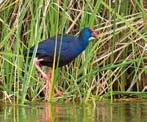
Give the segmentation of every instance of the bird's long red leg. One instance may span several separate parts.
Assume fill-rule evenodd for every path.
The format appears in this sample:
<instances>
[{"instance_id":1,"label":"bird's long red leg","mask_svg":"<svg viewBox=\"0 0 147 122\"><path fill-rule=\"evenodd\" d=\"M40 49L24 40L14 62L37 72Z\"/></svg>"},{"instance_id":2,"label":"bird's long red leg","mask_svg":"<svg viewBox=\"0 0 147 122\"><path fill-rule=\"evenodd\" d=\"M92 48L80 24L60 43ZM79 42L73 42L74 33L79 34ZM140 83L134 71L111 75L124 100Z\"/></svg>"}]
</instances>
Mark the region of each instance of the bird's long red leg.
<instances>
[{"instance_id":1,"label":"bird's long red leg","mask_svg":"<svg viewBox=\"0 0 147 122\"><path fill-rule=\"evenodd\" d=\"M44 60L42 59L35 58L34 61L34 65L39 73L41 73L41 74L46 81L45 82L45 87L43 91L45 96L45 99L49 98L48 97L49 90L50 84L51 75L49 74L52 74L48 72L47 74L43 72L40 66L40 62Z\"/></svg>"},{"instance_id":2,"label":"bird's long red leg","mask_svg":"<svg viewBox=\"0 0 147 122\"><path fill-rule=\"evenodd\" d=\"M48 78L47 74L43 72L40 66L40 62L44 60L42 59L35 58L33 64L34 62L34 65L38 71L40 74L41 72L41 74L43 77L44 78L47 80Z\"/></svg>"},{"instance_id":3,"label":"bird's long red leg","mask_svg":"<svg viewBox=\"0 0 147 122\"><path fill-rule=\"evenodd\" d=\"M47 77L48 77L46 81L45 86L46 86L44 90L45 99L47 100L49 93L50 86L51 80L52 71L51 68L49 68L47 73Z\"/></svg>"},{"instance_id":4,"label":"bird's long red leg","mask_svg":"<svg viewBox=\"0 0 147 122\"><path fill-rule=\"evenodd\" d=\"M48 87L48 89L46 89L46 91L45 92L46 94L49 95L47 94L49 92L50 83L51 83L52 69L51 68L48 69L48 73L47 74L48 77L49 77L49 80L48 83L46 83L46 86L48 86L46 88ZM56 88L55 90L55 94L54 94L55 97L57 97L57 96L62 96L62 92ZM47 93L46 93L47 92Z\"/></svg>"},{"instance_id":5,"label":"bird's long red leg","mask_svg":"<svg viewBox=\"0 0 147 122\"><path fill-rule=\"evenodd\" d=\"M35 58L34 61L34 65L38 71L39 72L40 72L43 77L46 81L45 83L45 87L43 93L44 91L45 99L49 98L48 97L49 91L51 81L51 77L52 73L51 75L52 71L50 67L47 74L43 72L40 66L40 62L44 60L42 59ZM55 88L56 91L55 96L62 96L62 92L60 90L56 89Z\"/></svg>"}]
</instances>

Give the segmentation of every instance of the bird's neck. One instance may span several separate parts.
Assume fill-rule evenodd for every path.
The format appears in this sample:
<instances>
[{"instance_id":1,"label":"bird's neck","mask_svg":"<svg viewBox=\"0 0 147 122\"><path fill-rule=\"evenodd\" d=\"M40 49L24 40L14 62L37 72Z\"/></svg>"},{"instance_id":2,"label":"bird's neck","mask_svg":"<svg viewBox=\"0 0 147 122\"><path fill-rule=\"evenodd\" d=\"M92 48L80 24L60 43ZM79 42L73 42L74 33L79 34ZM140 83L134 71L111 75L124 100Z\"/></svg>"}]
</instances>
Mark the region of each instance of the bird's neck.
<instances>
[{"instance_id":1,"label":"bird's neck","mask_svg":"<svg viewBox=\"0 0 147 122\"><path fill-rule=\"evenodd\" d=\"M83 48L84 50L88 45L88 38L85 36L80 35L79 38L81 45Z\"/></svg>"}]
</instances>

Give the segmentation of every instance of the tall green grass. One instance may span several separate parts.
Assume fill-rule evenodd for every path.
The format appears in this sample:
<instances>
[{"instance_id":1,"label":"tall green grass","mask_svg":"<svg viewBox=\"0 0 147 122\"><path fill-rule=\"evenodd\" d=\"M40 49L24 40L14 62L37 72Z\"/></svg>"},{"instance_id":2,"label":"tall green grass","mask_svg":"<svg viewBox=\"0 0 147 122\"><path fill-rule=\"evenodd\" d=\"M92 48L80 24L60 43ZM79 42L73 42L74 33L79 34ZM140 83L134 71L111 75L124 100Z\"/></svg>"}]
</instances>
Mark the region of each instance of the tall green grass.
<instances>
[{"instance_id":1,"label":"tall green grass","mask_svg":"<svg viewBox=\"0 0 147 122\"><path fill-rule=\"evenodd\" d=\"M23 103L29 101L33 101L41 99L40 94L42 91L44 83L44 78L39 77L33 65L33 57L31 63L27 57L24 63L23 51L28 49L35 44L42 40L59 33L78 34L81 29L86 26L94 27L98 34L98 38L91 40L87 49L73 62L67 66L57 69L53 69L51 86L49 100L50 101L54 98L53 95L55 87L58 87L63 93L63 97L55 98L61 101L76 101L87 102L90 100L100 100L109 97L113 98L118 90L118 96L124 96L121 93L131 94L132 91L141 92L145 85L145 70L144 65L146 61L146 57L144 47L146 38L145 37L145 33L143 25L142 12L143 8L139 0L131 1L120 0L111 2L111 0L105 0L67 1L69 0L61 1L39 1L19 0L21 1L13 0L5 0L0 5L0 91L2 100L8 99L10 102L14 101L17 103ZM45 72L48 68L43 67Z\"/></svg>"}]
</instances>

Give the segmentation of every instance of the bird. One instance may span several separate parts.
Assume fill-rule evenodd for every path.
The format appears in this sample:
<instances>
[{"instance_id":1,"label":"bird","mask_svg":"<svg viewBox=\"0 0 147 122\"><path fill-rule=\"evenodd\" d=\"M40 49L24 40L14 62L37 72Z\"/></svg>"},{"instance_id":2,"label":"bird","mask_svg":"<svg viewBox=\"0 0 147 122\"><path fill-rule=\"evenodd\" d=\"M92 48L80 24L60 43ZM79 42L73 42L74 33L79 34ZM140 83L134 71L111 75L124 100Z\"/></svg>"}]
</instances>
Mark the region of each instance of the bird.
<instances>
[{"instance_id":1,"label":"bird","mask_svg":"<svg viewBox=\"0 0 147 122\"><path fill-rule=\"evenodd\" d=\"M29 55L29 57L33 56L33 54L35 51L36 49L36 54L34 60L33 59L33 64L38 72L41 73L42 76L45 80L45 87L43 91L44 93L45 99L47 99L48 98L51 80L51 76L53 64L53 63L55 59L55 67L61 67L66 65L73 61L76 57L80 55L87 47L89 43L89 38L92 37L96 38L97 36L97 34L95 30L89 27L84 27L80 32L78 35L64 34L59 34L56 36L51 37L45 40L41 41L35 45L30 48L29 49L25 55ZM41 68L41 66L45 66L49 67L48 71L46 74ZM56 88L55 93L56 91L55 96L61 96L62 94L62 92Z\"/></svg>"}]
</instances>

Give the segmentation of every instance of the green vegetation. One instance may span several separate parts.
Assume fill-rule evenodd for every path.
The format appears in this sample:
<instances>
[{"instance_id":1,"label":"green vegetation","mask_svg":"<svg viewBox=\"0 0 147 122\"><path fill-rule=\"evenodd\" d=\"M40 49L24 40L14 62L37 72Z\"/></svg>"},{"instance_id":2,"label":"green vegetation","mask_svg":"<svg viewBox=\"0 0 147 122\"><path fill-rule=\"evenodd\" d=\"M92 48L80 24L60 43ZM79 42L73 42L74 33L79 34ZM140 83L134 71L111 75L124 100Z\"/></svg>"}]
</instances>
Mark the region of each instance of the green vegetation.
<instances>
[{"instance_id":1,"label":"green vegetation","mask_svg":"<svg viewBox=\"0 0 147 122\"><path fill-rule=\"evenodd\" d=\"M27 59L24 64L23 51L25 50L42 40L59 33L63 33L77 34L83 27L88 26L92 27L98 32L98 38L91 41L87 50L73 62L67 66L54 70L52 81L52 88L49 92L53 92L53 86L57 87L62 91L64 96L55 99L62 101L77 101L86 102L90 100L100 100L108 97L112 99L116 95L121 97L125 95L129 96L132 94L140 97L143 89L147 84L146 80L147 76L145 64L147 61L146 52L144 47L146 39L143 22L143 14L142 12L143 8L139 0L134 0L130 1L124 0L88 0L84 1L80 0L76 1L63 0L65 1L45 0L38 0L34 1L26 0L4 0L0 5L0 98L3 100L15 101L17 103L23 103L27 101L33 101L41 99L40 93L43 91L44 79L39 77L31 62ZM49 99L53 99L53 93ZM141 97L147 97L144 93ZM45 66L44 68L45 72L47 70Z\"/></svg>"}]
</instances>

